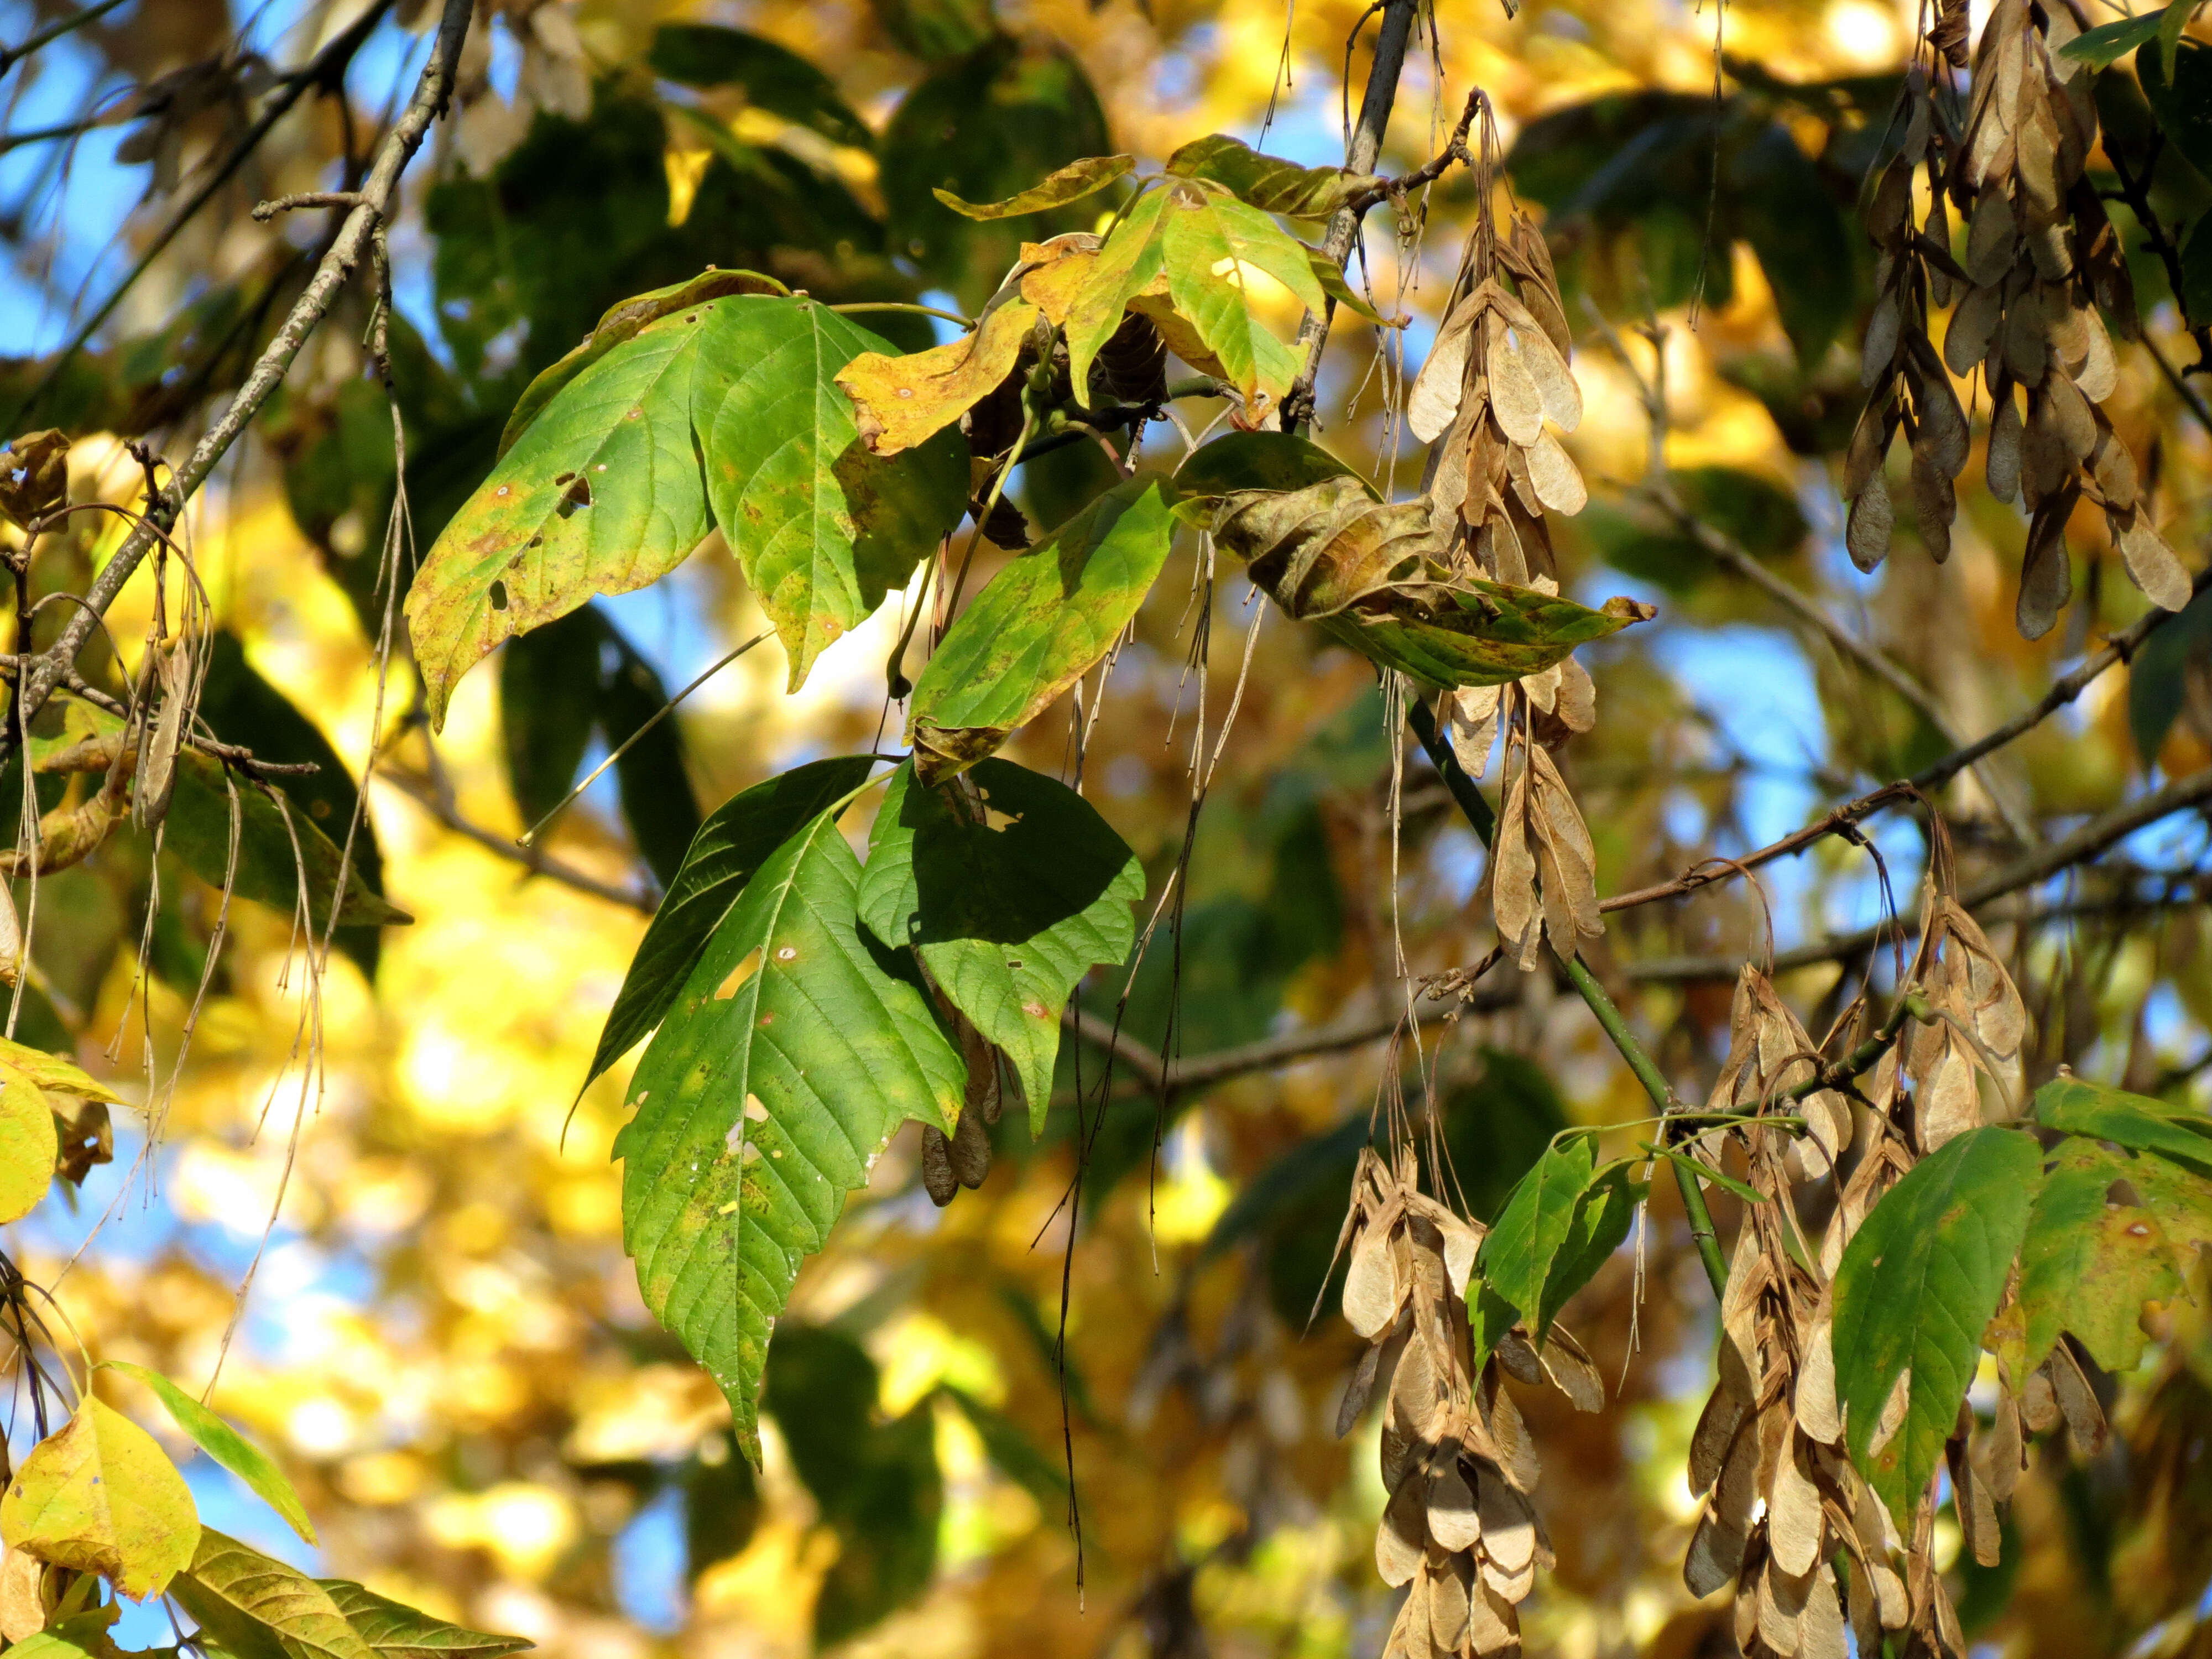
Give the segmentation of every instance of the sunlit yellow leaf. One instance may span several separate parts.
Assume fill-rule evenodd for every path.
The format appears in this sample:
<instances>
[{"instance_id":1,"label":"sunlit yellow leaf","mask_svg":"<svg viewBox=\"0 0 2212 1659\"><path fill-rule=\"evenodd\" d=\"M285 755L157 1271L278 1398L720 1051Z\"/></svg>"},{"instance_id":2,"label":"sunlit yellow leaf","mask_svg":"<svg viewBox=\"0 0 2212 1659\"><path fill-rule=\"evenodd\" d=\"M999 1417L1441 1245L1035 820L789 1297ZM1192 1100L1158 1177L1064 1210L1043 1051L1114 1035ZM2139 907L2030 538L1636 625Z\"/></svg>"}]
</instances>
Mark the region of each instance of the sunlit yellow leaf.
<instances>
[{"instance_id":1,"label":"sunlit yellow leaf","mask_svg":"<svg viewBox=\"0 0 2212 1659\"><path fill-rule=\"evenodd\" d=\"M0 1223L19 1219L38 1204L52 1183L59 1146L52 1114L39 1085L16 1066L0 1060Z\"/></svg>"},{"instance_id":2,"label":"sunlit yellow leaf","mask_svg":"<svg viewBox=\"0 0 2212 1659\"><path fill-rule=\"evenodd\" d=\"M66 1426L33 1449L0 1501L0 1536L9 1546L52 1564L103 1575L124 1595L137 1601L161 1593L192 1558L201 1530L191 1494L177 1469L151 1436L96 1398L88 1397Z\"/></svg>"}]
</instances>

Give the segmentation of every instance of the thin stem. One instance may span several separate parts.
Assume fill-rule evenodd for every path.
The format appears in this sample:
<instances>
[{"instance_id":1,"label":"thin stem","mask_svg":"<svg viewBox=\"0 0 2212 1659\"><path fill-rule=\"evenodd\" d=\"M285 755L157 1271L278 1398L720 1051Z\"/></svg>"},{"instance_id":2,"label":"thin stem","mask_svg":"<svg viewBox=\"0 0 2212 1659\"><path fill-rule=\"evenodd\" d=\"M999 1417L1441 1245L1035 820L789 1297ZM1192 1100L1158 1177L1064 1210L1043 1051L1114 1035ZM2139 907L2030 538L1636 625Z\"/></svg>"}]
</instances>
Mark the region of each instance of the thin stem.
<instances>
[{"instance_id":1,"label":"thin stem","mask_svg":"<svg viewBox=\"0 0 2212 1659\"><path fill-rule=\"evenodd\" d=\"M841 314L852 314L872 313L895 313L922 315L954 323L970 331L979 326L975 320L956 313L916 303L882 301L878 302L854 302L831 305L826 308Z\"/></svg>"},{"instance_id":2,"label":"thin stem","mask_svg":"<svg viewBox=\"0 0 2212 1659\"><path fill-rule=\"evenodd\" d=\"M1673 1115L1681 1104L1617 1006L1578 955L1559 957L1566 976L1662 1115ZM1408 720L1467 820L1487 848L1495 842L1496 815L1471 777L1462 769L1425 703L1416 698L1408 698ZM1724 1292L1728 1273L1705 1199L1694 1177L1674 1162L1675 1179L1702 1264L1717 1297Z\"/></svg>"},{"instance_id":3,"label":"thin stem","mask_svg":"<svg viewBox=\"0 0 2212 1659\"><path fill-rule=\"evenodd\" d=\"M124 3L124 0L97 0L96 3L57 21L27 38L17 47L0 49L0 75L4 75L15 64L58 39L95 21Z\"/></svg>"}]
</instances>

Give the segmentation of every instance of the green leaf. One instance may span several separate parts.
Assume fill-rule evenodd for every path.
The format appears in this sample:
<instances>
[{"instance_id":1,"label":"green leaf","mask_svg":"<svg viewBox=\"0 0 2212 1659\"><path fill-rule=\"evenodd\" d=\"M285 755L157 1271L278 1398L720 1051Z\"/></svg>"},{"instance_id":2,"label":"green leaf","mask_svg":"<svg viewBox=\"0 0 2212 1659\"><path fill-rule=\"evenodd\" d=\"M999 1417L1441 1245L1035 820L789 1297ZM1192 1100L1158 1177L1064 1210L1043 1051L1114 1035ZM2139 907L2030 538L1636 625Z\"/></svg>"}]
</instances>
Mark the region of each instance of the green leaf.
<instances>
[{"instance_id":1,"label":"green leaf","mask_svg":"<svg viewBox=\"0 0 2212 1659\"><path fill-rule=\"evenodd\" d=\"M1875 1206L1846 1248L1835 1281L1834 1361L1851 1456L1902 1527L1937 1466L1978 1362L1983 1333L1996 1309L2023 1237L2040 1176L2040 1152L2033 1137L2017 1129L1992 1125L1958 1136L1915 1166ZM1908 1391L1903 1420L1879 1453L1870 1449L1886 1408L1902 1378Z\"/></svg>"},{"instance_id":2,"label":"green leaf","mask_svg":"<svg viewBox=\"0 0 2212 1659\"><path fill-rule=\"evenodd\" d=\"M2196 0L2173 0L2160 15L2156 31L2162 68L2166 76L2172 78L2174 75L2176 55L2186 26L2196 9Z\"/></svg>"},{"instance_id":3,"label":"green leaf","mask_svg":"<svg viewBox=\"0 0 2212 1659\"><path fill-rule=\"evenodd\" d=\"M1376 310L1348 282L1341 267L1324 252L1305 246L1306 258L1315 278L1327 295L1364 320L1385 327L1403 326L1404 319L1394 321Z\"/></svg>"},{"instance_id":4,"label":"green leaf","mask_svg":"<svg viewBox=\"0 0 2212 1659\"><path fill-rule=\"evenodd\" d=\"M783 1310L802 1257L822 1249L849 1192L864 1185L873 1161L900 1123L913 1118L949 1130L956 1121L965 1085L961 1061L898 955L862 936L857 919L858 860L827 812L810 821L763 863L712 936L635 1071L629 1097L637 1112L616 1139L615 1155L623 1160L624 1246L635 1261L646 1305L704 1366L728 1398L747 1455L758 1461L757 1402L772 1321Z\"/></svg>"},{"instance_id":5,"label":"green leaf","mask_svg":"<svg viewBox=\"0 0 2212 1659\"><path fill-rule=\"evenodd\" d=\"M968 219L981 222L1020 216L1068 204L1094 194L1133 170L1134 159L1128 155L1117 155L1077 161L1054 171L1041 182L1004 200L981 204L969 202L940 186L931 192L941 204Z\"/></svg>"},{"instance_id":6,"label":"green leaf","mask_svg":"<svg viewBox=\"0 0 2212 1659\"><path fill-rule=\"evenodd\" d=\"M2130 1171L2120 1159L2090 1142L2065 1142L2038 1193L2021 1251L2019 1297L2026 1324L2024 1371L2039 1366L2063 1330L2079 1337L2101 1367L2115 1372L2135 1369L2147 1340L2139 1322L2145 1304L2169 1299L2183 1288L2173 1251L2156 1214L2142 1205L2111 1203L2108 1194Z\"/></svg>"},{"instance_id":7,"label":"green leaf","mask_svg":"<svg viewBox=\"0 0 2212 1659\"><path fill-rule=\"evenodd\" d=\"M369 1591L356 1583L340 1579L314 1580L362 1641L380 1659L491 1659L535 1646L526 1638L487 1633L453 1625Z\"/></svg>"},{"instance_id":8,"label":"green leaf","mask_svg":"<svg viewBox=\"0 0 2212 1659\"><path fill-rule=\"evenodd\" d=\"M842 1546L816 1602L815 1642L821 1650L859 1632L927 1589L936 1563L944 1483L936 1461L933 1413L927 1398L896 1420L878 1421L879 1381L875 1364L849 1335L824 1328L795 1326L780 1334L767 1378L766 1403L781 1431L793 1465Z\"/></svg>"},{"instance_id":9,"label":"green leaf","mask_svg":"<svg viewBox=\"0 0 2212 1659\"><path fill-rule=\"evenodd\" d=\"M342 852L307 812L283 805L250 783L235 782L239 820L238 852L233 891L287 915L297 907L303 873L308 893L308 914L319 937L328 921L331 897L337 890ZM194 750L178 756L176 786L166 821L164 845L177 853L200 878L219 888L229 870L232 815L230 790L222 763ZM337 920L341 927L404 924L413 918L371 890L357 857L349 869Z\"/></svg>"},{"instance_id":10,"label":"green leaf","mask_svg":"<svg viewBox=\"0 0 2212 1659\"><path fill-rule=\"evenodd\" d=\"M933 193L939 188L972 204L1009 199L1062 167L1114 152L1104 110L1078 61L1062 50L999 33L917 84L891 116L878 148L890 247L918 267L929 283L951 289L971 316L996 289L1024 242L1061 232L1095 229L1095 213L1081 204L1057 206L1020 223L972 222L942 203Z\"/></svg>"},{"instance_id":11,"label":"green leaf","mask_svg":"<svg viewBox=\"0 0 2212 1659\"><path fill-rule=\"evenodd\" d=\"M1071 382L1087 408L1091 366L1098 352L1119 329L1130 301L1153 283L1164 271L1163 218L1167 199L1165 190L1146 190L1127 205L1098 251L1084 285L1073 303L1062 331L1069 351Z\"/></svg>"},{"instance_id":12,"label":"green leaf","mask_svg":"<svg viewBox=\"0 0 2212 1659\"><path fill-rule=\"evenodd\" d=\"M295 1568L211 1528L203 1528L188 1570L175 1579L171 1594L199 1625L240 1659L372 1659L374 1650L345 1617L325 1587Z\"/></svg>"},{"instance_id":13,"label":"green leaf","mask_svg":"<svg viewBox=\"0 0 2212 1659\"><path fill-rule=\"evenodd\" d=\"M1735 195L1740 233L1755 252L1775 297L1776 309L1800 365L1815 369L1859 304L1857 267L1852 257L1855 236L1812 158L1808 156L1787 125L1770 122L1729 158L1729 183Z\"/></svg>"},{"instance_id":14,"label":"green leaf","mask_svg":"<svg viewBox=\"0 0 2212 1659\"><path fill-rule=\"evenodd\" d=\"M2201 1174L2212 1174L2212 1120L2194 1110L2073 1077L2059 1077L2043 1085L2034 1095L2031 1108L2037 1120L2048 1128L2115 1144L2133 1151L2154 1152Z\"/></svg>"},{"instance_id":15,"label":"green leaf","mask_svg":"<svg viewBox=\"0 0 2212 1659\"><path fill-rule=\"evenodd\" d=\"M1347 204L1352 197L1377 187L1382 182L1377 175L1352 173L1338 167L1308 167L1256 151L1231 136L1215 134L1183 144L1169 157L1165 170L1171 174L1216 182L1255 209L1290 217L1326 219Z\"/></svg>"},{"instance_id":16,"label":"green leaf","mask_svg":"<svg viewBox=\"0 0 2212 1659\"><path fill-rule=\"evenodd\" d=\"M1241 268L1261 270L1287 287L1312 313L1323 309L1324 294L1306 248L1257 210L1193 182L1182 181L1165 190L1161 235L1162 259L1175 312L1189 324L1250 405L1256 405L1263 392L1279 398L1298 367L1295 354L1267 329L1244 289Z\"/></svg>"},{"instance_id":17,"label":"green leaf","mask_svg":"<svg viewBox=\"0 0 2212 1659\"><path fill-rule=\"evenodd\" d=\"M705 24L664 23L655 32L647 61L655 74L684 85L703 88L735 85L744 90L747 104L813 131L837 144L871 149L874 135L837 91L835 82L811 61L771 40L735 29Z\"/></svg>"},{"instance_id":18,"label":"green leaf","mask_svg":"<svg viewBox=\"0 0 2212 1659\"><path fill-rule=\"evenodd\" d=\"M702 823L638 947L604 1027L586 1082L586 1087L661 1022L709 939L766 860L810 821L860 788L874 764L871 757L840 757L809 763L732 796Z\"/></svg>"},{"instance_id":19,"label":"green leaf","mask_svg":"<svg viewBox=\"0 0 2212 1659\"><path fill-rule=\"evenodd\" d=\"M2170 64L2164 52L2138 53L2135 61L2136 76L2165 137L2198 173L2212 179L2212 48L2186 37L2179 40ZM2184 13L2194 8L2179 0L2171 11Z\"/></svg>"},{"instance_id":20,"label":"green leaf","mask_svg":"<svg viewBox=\"0 0 2212 1659\"><path fill-rule=\"evenodd\" d=\"M1638 1205L1648 1194L1648 1183L1632 1180L1632 1160L1622 1160L1597 1173L1576 1200L1566 1232L1545 1276L1539 1304L1529 1326L1539 1346L1545 1340L1559 1310L1597 1273L1626 1237Z\"/></svg>"},{"instance_id":21,"label":"green leaf","mask_svg":"<svg viewBox=\"0 0 2212 1659\"><path fill-rule=\"evenodd\" d=\"M651 321L562 386L516 440L432 547L410 590L405 611L434 729L441 729L453 688L463 674L504 640L577 609L596 593L623 592L648 585L685 559L708 531L707 494L692 434L692 392L702 342L714 322L738 309L794 303L743 295L722 299Z\"/></svg>"},{"instance_id":22,"label":"green leaf","mask_svg":"<svg viewBox=\"0 0 2212 1659\"><path fill-rule=\"evenodd\" d=\"M1572 1238L1582 1198L1591 1184L1595 1162L1592 1138L1574 1133L1552 1146L1516 1187L1498 1221L1484 1239L1475 1264L1485 1282L1534 1327L1544 1313L1546 1291L1556 1261Z\"/></svg>"},{"instance_id":23,"label":"green leaf","mask_svg":"<svg viewBox=\"0 0 2212 1659\"><path fill-rule=\"evenodd\" d=\"M0 1540L43 1561L106 1577L121 1595L141 1601L161 1592L192 1559L202 1533L189 1488L161 1447L147 1432L94 1396L87 1396L65 1427L39 1443L18 1468L0 1503Z\"/></svg>"},{"instance_id":24,"label":"green leaf","mask_svg":"<svg viewBox=\"0 0 2212 1659\"><path fill-rule=\"evenodd\" d=\"M1433 617L1346 611L1315 619L1321 629L1368 659L1436 685L1462 686L1501 684L1538 672L1565 658L1577 645L1614 632L1642 618L1615 599L1602 611L1538 591L1466 578L1462 586L1444 590L1438 614Z\"/></svg>"},{"instance_id":25,"label":"green leaf","mask_svg":"<svg viewBox=\"0 0 2212 1659\"><path fill-rule=\"evenodd\" d=\"M2183 611L2166 621L2144 641L2128 664L2128 710L2130 727L2139 756L2146 769L2154 765L2185 700L2185 676L2191 664L2212 655L2212 589L2198 593ZM2212 238L2206 235L2212 216L2200 220L2190 240L2188 252L2195 255L2202 246L2208 280L2207 307L2191 314L2212 317Z\"/></svg>"},{"instance_id":26,"label":"green leaf","mask_svg":"<svg viewBox=\"0 0 2212 1659\"><path fill-rule=\"evenodd\" d=\"M21 1219L42 1200L52 1186L60 1146L53 1112L39 1085L13 1065L0 1061L0 1224Z\"/></svg>"},{"instance_id":27,"label":"green leaf","mask_svg":"<svg viewBox=\"0 0 2212 1659\"><path fill-rule=\"evenodd\" d=\"M270 1506L305 1542L317 1544L316 1531L290 1481L270 1459L212 1412L161 1373L127 1361L106 1360L99 1366L134 1377L155 1392L176 1423L216 1462L239 1478Z\"/></svg>"},{"instance_id":28,"label":"green leaf","mask_svg":"<svg viewBox=\"0 0 2212 1659\"><path fill-rule=\"evenodd\" d=\"M875 824L859 896L860 919L885 944L915 946L932 977L959 1011L1013 1061L1027 1097L1031 1134L1041 1134L1048 1109L1063 1009L1076 983L1091 967L1123 962L1135 942L1132 905L1144 898L1145 875L1134 854L1084 797L1052 779L995 757L978 763L970 775L981 798L983 821L976 823L942 792L915 786L907 766L894 774Z\"/></svg>"},{"instance_id":29,"label":"green leaf","mask_svg":"<svg viewBox=\"0 0 2212 1659\"><path fill-rule=\"evenodd\" d=\"M499 440L498 453L502 457L560 391L618 345L634 337L647 324L716 299L739 295L783 295L789 292L781 282L752 271L710 269L701 275L622 301L607 310L587 337L532 380L513 410Z\"/></svg>"},{"instance_id":30,"label":"green leaf","mask_svg":"<svg viewBox=\"0 0 2212 1659\"><path fill-rule=\"evenodd\" d=\"M1242 490L1297 490L1338 476L1357 476L1353 469L1319 446L1297 434L1272 431L1236 432L1218 438L1193 453L1175 474L1176 490L1183 498L1218 496Z\"/></svg>"},{"instance_id":31,"label":"green leaf","mask_svg":"<svg viewBox=\"0 0 2212 1659\"><path fill-rule=\"evenodd\" d=\"M1012 731L1036 717L1105 654L1141 605L1170 550L1174 525L1169 491L1158 478L1138 477L1115 486L1048 538L1008 562L951 626L915 684L909 708L909 741L915 745L917 776L933 787L996 750Z\"/></svg>"},{"instance_id":32,"label":"green leaf","mask_svg":"<svg viewBox=\"0 0 2212 1659\"><path fill-rule=\"evenodd\" d=\"M2159 35L2166 10L2179 11L2185 15L2194 7L2191 3L2163 8L2100 26L2076 36L2059 49L2058 56L2102 69Z\"/></svg>"},{"instance_id":33,"label":"green leaf","mask_svg":"<svg viewBox=\"0 0 2212 1659\"><path fill-rule=\"evenodd\" d=\"M21 1641L12 1644L7 1650L11 1659L94 1659L94 1656L86 1649L49 1631L39 1631Z\"/></svg>"},{"instance_id":34,"label":"green leaf","mask_svg":"<svg viewBox=\"0 0 2212 1659\"><path fill-rule=\"evenodd\" d=\"M886 459L871 455L858 437L852 403L835 382L835 375L862 351L892 351L887 342L813 301L745 299L720 306L705 320L695 407L713 511L756 594L772 618L789 658L789 690L797 690L819 653L874 611L890 590L905 585L917 564L960 520L969 493L965 447L956 428L944 429L918 447Z\"/></svg>"}]
</instances>

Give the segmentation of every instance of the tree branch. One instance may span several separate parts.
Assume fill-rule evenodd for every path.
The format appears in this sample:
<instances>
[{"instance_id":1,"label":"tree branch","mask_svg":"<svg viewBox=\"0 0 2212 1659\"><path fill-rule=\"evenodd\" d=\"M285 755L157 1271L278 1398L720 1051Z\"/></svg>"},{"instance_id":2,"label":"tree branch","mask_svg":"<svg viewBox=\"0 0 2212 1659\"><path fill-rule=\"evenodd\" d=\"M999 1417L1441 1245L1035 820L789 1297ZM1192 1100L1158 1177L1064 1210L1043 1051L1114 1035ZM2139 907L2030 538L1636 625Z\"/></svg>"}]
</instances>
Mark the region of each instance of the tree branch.
<instances>
[{"instance_id":1,"label":"tree branch","mask_svg":"<svg viewBox=\"0 0 2212 1659\"><path fill-rule=\"evenodd\" d=\"M650 915L658 908L658 902L649 892L618 886L533 848L520 846L513 838L465 818L447 794L429 779L387 767L376 772L376 778L398 788L427 811L441 824L507 860L580 892Z\"/></svg>"},{"instance_id":2,"label":"tree branch","mask_svg":"<svg viewBox=\"0 0 2212 1659\"><path fill-rule=\"evenodd\" d=\"M1958 901L1969 910L2034 884L2090 859L2149 823L2212 799L2212 767L2179 779L2087 822L2066 837L2031 853L1961 890ZM1642 982L1733 979L1741 965L1737 957L1677 957L1626 963L1623 970L1627 978ZM1776 972L1842 959L1873 948L1886 930L1878 925L1778 952L1773 966Z\"/></svg>"},{"instance_id":3,"label":"tree branch","mask_svg":"<svg viewBox=\"0 0 2212 1659\"><path fill-rule=\"evenodd\" d=\"M1345 167L1352 173L1372 173L1378 159L1419 5L1419 0L1383 0L1382 21L1358 120L1347 144ZM1280 405L1280 425L1286 432L1309 423L1314 412L1315 388L1334 307L1334 299L1325 297L1321 312L1306 313L1295 344L1305 356L1304 365ZM1349 204L1332 216L1322 251L1340 270L1349 258L1364 209Z\"/></svg>"},{"instance_id":4,"label":"tree branch","mask_svg":"<svg viewBox=\"0 0 2212 1659\"><path fill-rule=\"evenodd\" d=\"M220 420L201 440L183 467L95 578L85 601L27 678L23 718L32 719L59 684L99 622L147 554L176 521L191 495L201 486L283 380L307 337L324 318L389 214L398 179L449 96L460 48L471 19L473 0L446 0L434 47L409 105L384 142L361 191L362 202L350 211L302 294ZM386 3L379 3L314 60L342 64L331 52L381 15ZM301 88L312 82L312 64L289 83Z\"/></svg>"}]
</instances>

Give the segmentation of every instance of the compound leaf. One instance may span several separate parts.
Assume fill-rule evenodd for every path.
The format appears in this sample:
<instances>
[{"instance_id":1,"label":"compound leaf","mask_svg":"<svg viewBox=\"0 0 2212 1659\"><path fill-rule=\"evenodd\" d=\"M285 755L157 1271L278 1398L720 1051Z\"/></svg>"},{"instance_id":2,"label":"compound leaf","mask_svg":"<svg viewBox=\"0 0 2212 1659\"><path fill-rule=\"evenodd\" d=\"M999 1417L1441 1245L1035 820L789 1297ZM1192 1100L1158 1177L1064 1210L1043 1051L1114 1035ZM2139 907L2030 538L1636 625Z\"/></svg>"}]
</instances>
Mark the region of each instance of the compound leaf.
<instances>
[{"instance_id":1,"label":"compound leaf","mask_svg":"<svg viewBox=\"0 0 2212 1659\"><path fill-rule=\"evenodd\" d=\"M822 1249L849 1192L860 1187L894 1129L910 1117L949 1130L956 1121L965 1084L963 1065L901 956L861 934L856 910L860 864L826 811L808 822L759 867L695 963L635 1073L629 1098L637 1111L617 1138L614 1154L623 1160L624 1237L647 1307L702 1364L729 1400L742 1444L758 1462L757 1401L771 1323L785 1305L802 1257Z\"/></svg>"}]
</instances>

